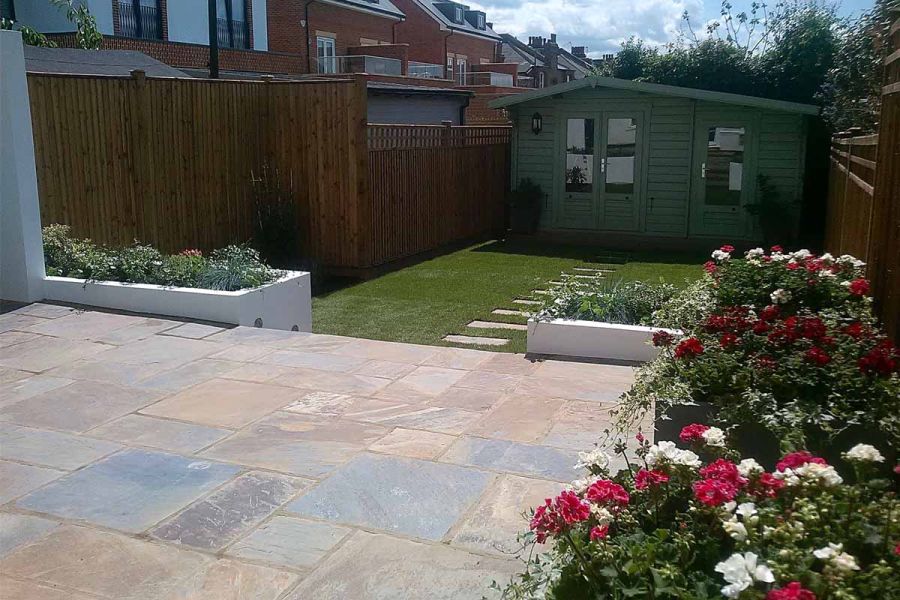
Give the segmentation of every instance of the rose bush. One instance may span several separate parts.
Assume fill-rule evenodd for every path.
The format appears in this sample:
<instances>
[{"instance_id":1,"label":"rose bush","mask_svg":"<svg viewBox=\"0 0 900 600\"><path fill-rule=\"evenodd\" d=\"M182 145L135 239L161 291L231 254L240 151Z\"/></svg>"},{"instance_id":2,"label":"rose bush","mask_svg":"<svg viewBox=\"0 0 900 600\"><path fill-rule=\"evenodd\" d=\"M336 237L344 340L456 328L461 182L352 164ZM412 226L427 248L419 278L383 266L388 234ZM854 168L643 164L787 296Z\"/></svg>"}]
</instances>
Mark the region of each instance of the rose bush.
<instances>
[{"instance_id":1,"label":"rose bush","mask_svg":"<svg viewBox=\"0 0 900 600\"><path fill-rule=\"evenodd\" d=\"M742 458L720 441L713 428L695 424L681 433L692 449L680 448L672 441L651 445L641 439L634 459L620 442L615 449L626 460L627 468L611 476L608 459L596 450L582 458L589 475L534 510L525 542L546 543L549 551L532 554L526 570L503 591L506 599L543 598L667 598L676 599L735 598L743 600L800 600L900 598L900 512L896 497L897 487L880 451L873 446L857 445L843 455L854 480L810 452L800 451L785 455L772 472L765 471L753 458Z\"/></svg>"},{"instance_id":2,"label":"rose bush","mask_svg":"<svg viewBox=\"0 0 900 600\"><path fill-rule=\"evenodd\" d=\"M784 449L808 447L821 450L839 433L864 426L881 434L888 447L896 448L900 442L900 376L900 352L879 330L870 309L867 281L862 277L862 263L852 257L817 256L804 250L786 254L777 247L768 253L759 248L746 253L745 259L732 259L729 246L716 251L705 281L709 298L706 309L676 323L686 332L684 338L656 337L653 342L663 349L658 358L641 369L618 414L620 428L624 430L652 408L661 415L673 405L706 402L712 404L715 419L731 428L745 424L761 425L781 440Z\"/></svg>"}]
</instances>

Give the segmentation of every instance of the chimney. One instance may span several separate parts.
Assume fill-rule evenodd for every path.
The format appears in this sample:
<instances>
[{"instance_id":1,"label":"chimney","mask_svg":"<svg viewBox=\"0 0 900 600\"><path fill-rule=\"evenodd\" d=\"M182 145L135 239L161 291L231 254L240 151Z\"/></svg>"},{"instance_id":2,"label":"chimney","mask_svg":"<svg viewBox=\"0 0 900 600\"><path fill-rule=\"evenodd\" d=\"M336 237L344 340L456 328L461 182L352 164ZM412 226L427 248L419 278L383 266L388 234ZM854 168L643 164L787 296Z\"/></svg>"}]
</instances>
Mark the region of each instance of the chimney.
<instances>
[{"instance_id":1,"label":"chimney","mask_svg":"<svg viewBox=\"0 0 900 600\"><path fill-rule=\"evenodd\" d=\"M551 38L544 46L542 54L544 60L544 64L547 80L552 84L559 83L558 58L559 48L555 40L555 34L551 34Z\"/></svg>"},{"instance_id":2,"label":"chimney","mask_svg":"<svg viewBox=\"0 0 900 600\"><path fill-rule=\"evenodd\" d=\"M555 43L556 43L556 35L555 33L551 33L550 36L550 42Z\"/></svg>"},{"instance_id":3,"label":"chimney","mask_svg":"<svg viewBox=\"0 0 900 600\"><path fill-rule=\"evenodd\" d=\"M529 40L528 44L530 47L538 49L543 47L543 38L540 36L529 36Z\"/></svg>"},{"instance_id":4,"label":"chimney","mask_svg":"<svg viewBox=\"0 0 900 600\"><path fill-rule=\"evenodd\" d=\"M493 22L486 22L486 24L487 28L492 29L493 29Z\"/></svg>"},{"instance_id":5,"label":"chimney","mask_svg":"<svg viewBox=\"0 0 900 600\"><path fill-rule=\"evenodd\" d=\"M572 46L571 53L575 56L579 58L586 59L586 46Z\"/></svg>"}]
</instances>

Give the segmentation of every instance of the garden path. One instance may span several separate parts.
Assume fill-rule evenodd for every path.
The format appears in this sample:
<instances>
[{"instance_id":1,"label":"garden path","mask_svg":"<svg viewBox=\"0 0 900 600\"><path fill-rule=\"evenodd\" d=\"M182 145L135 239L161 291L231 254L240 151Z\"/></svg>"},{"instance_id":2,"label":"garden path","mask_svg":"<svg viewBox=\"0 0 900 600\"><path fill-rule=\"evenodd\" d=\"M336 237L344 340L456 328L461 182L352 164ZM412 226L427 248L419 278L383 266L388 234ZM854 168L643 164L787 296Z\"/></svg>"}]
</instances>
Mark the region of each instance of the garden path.
<instances>
[{"instance_id":1,"label":"garden path","mask_svg":"<svg viewBox=\"0 0 900 600\"><path fill-rule=\"evenodd\" d=\"M519 355L247 328L227 329L211 325L35 304L0 315L0 589L4 598L130 598L255 599L482 598L492 580L502 583L521 566L514 558L517 533L528 527L521 512L552 495L575 476L576 451L589 449L609 424L608 410L633 380L629 367L530 359Z\"/></svg>"}]
</instances>

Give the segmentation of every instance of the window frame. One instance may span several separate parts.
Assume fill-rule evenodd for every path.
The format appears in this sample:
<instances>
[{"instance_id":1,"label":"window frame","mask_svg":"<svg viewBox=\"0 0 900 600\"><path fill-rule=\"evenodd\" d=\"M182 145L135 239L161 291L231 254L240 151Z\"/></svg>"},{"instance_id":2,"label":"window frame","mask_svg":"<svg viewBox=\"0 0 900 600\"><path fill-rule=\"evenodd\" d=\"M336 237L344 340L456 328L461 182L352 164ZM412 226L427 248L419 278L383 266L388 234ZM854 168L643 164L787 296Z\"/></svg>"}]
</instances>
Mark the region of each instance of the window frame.
<instances>
[{"instance_id":1,"label":"window frame","mask_svg":"<svg viewBox=\"0 0 900 600\"><path fill-rule=\"evenodd\" d=\"M331 58L330 63L325 63L325 69L318 72L325 74L337 74L336 47L336 39L333 37L318 35L316 37L316 52L317 64L321 69L323 65L320 59L327 58ZM327 52L324 55L320 53L320 48L330 48L331 52L330 56Z\"/></svg>"}]
</instances>

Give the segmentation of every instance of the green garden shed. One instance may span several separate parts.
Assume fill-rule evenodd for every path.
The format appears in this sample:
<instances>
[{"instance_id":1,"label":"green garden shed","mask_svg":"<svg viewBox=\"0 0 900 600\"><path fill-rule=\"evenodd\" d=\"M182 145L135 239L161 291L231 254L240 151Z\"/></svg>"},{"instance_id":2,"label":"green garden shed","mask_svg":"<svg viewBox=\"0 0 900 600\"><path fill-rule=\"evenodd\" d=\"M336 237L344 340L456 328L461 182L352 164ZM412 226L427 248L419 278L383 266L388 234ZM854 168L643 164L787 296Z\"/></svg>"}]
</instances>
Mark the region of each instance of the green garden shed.
<instances>
[{"instance_id":1,"label":"green garden shed","mask_svg":"<svg viewBox=\"0 0 900 600\"><path fill-rule=\"evenodd\" d=\"M540 230L601 233L607 238L644 238L758 240L764 236L753 209L762 199L760 181L766 182L767 195L788 203L800 201L803 189L808 119L818 114L817 106L740 95L602 77L591 77L492 101L491 107L508 109L513 124L511 185L515 188L525 177L540 185L544 194Z\"/></svg>"}]
</instances>

